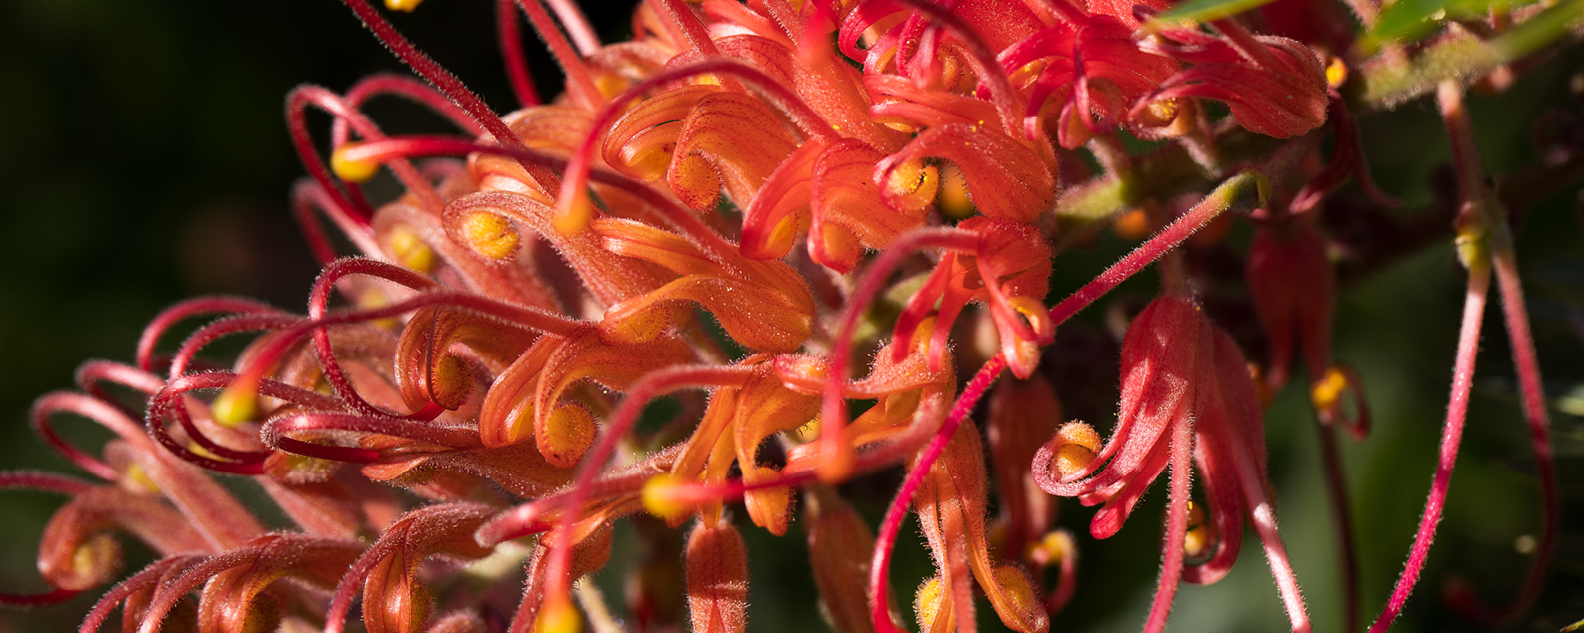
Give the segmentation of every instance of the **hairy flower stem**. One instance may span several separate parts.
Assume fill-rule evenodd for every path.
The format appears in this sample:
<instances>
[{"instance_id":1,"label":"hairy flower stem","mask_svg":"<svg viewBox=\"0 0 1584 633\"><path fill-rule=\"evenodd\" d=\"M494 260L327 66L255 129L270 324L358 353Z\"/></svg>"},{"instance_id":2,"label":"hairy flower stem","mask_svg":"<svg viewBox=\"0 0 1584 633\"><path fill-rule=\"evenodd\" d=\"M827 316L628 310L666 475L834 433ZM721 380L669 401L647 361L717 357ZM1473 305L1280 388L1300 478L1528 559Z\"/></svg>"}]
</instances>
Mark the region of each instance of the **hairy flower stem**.
<instances>
[{"instance_id":1,"label":"hairy flower stem","mask_svg":"<svg viewBox=\"0 0 1584 633\"><path fill-rule=\"evenodd\" d=\"M1343 633L1351 633L1358 628L1360 615L1359 576L1357 550L1345 472L1337 439L1337 429L1317 422L1315 426L1321 448L1322 469L1332 516L1333 529L1336 536L1340 568L1339 570L1343 604L1341 629Z\"/></svg>"},{"instance_id":2,"label":"hairy flower stem","mask_svg":"<svg viewBox=\"0 0 1584 633\"><path fill-rule=\"evenodd\" d=\"M516 0L516 4L520 7L540 36L541 41L546 44L562 69L566 80L566 92L573 101L588 109L602 106L605 101L582 59L559 29L539 0Z\"/></svg>"},{"instance_id":3,"label":"hairy flower stem","mask_svg":"<svg viewBox=\"0 0 1584 633\"><path fill-rule=\"evenodd\" d=\"M1493 265L1520 390L1522 409L1528 426L1542 492L1543 522L1541 538L1529 571L1512 605L1502 610L1493 610L1481 604L1460 605L1467 615L1493 625L1508 625L1528 611L1538 597L1550 560L1555 552L1560 513L1554 453L1549 436L1549 422L1542 380L1518 271L1514 243L1504 209L1487 185L1482 162L1462 98L1462 89L1450 83L1442 83L1436 94L1449 135L1465 197L1475 203L1474 208L1480 215L1479 222L1488 237L1489 263Z\"/></svg>"},{"instance_id":4,"label":"hairy flower stem","mask_svg":"<svg viewBox=\"0 0 1584 633\"><path fill-rule=\"evenodd\" d=\"M1466 415L1481 327L1490 281L1490 266L1481 263L1473 266L1470 271L1446 420L1439 452L1439 462L1407 563L1382 613L1370 628L1370 633L1383 633L1398 616L1412 591L1427 558L1443 508L1458 450Z\"/></svg>"},{"instance_id":5,"label":"hairy flower stem","mask_svg":"<svg viewBox=\"0 0 1584 633\"><path fill-rule=\"evenodd\" d=\"M1185 550L1184 538L1187 532L1188 510L1190 495L1194 433L1193 424L1185 421L1174 424L1169 450L1171 455L1168 512L1165 522L1165 540L1161 573L1150 613L1143 630L1147 633L1161 633L1165 628L1182 575ZM1241 455L1241 451L1235 448L1230 452Z\"/></svg>"},{"instance_id":6,"label":"hairy flower stem","mask_svg":"<svg viewBox=\"0 0 1584 633\"><path fill-rule=\"evenodd\" d=\"M525 108L542 104L533 82L521 41L520 32L513 0L496 0L496 14L497 34L509 81L520 106Z\"/></svg>"},{"instance_id":7,"label":"hairy flower stem","mask_svg":"<svg viewBox=\"0 0 1584 633\"><path fill-rule=\"evenodd\" d=\"M1311 626L1306 607L1289 558L1277 528L1274 510L1265 492L1268 483L1258 471L1246 452L1239 450L1231 450L1232 455L1255 530L1260 537L1270 567L1280 593L1294 633L1309 633Z\"/></svg>"}]
</instances>

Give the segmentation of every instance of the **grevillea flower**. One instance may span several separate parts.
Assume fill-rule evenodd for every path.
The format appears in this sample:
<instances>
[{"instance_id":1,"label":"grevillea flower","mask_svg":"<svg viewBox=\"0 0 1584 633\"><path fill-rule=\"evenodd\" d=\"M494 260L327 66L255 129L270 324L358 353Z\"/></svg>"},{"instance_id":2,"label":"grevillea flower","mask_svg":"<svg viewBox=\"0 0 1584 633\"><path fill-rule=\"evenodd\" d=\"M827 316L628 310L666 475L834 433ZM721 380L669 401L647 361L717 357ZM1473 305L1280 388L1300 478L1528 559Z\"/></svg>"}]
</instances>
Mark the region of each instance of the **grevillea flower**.
<instances>
[{"instance_id":1,"label":"grevillea flower","mask_svg":"<svg viewBox=\"0 0 1584 633\"><path fill-rule=\"evenodd\" d=\"M1275 525L1275 515L1268 499L1263 423L1255 388L1235 343L1204 316L1201 309L1188 299L1167 296L1154 301L1131 322L1122 351L1122 398L1116 427L1102 449L1094 432L1082 423L1071 423L1052 437L1034 457L1034 475L1041 488L1052 494L1076 497L1086 505L1104 504L1090 524L1095 538L1109 538L1119 530L1149 486L1169 465L1172 471L1160 585L1145 631L1163 628L1180 579L1207 584L1224 576L1238 556L1245 516L1250 517L1263 542L1295 631L1309 629L1308 617ZM1203 490L1203 532L1190 534L1190 467L1200 472Z\"/></svg>"},{"instance_id":2,"label":"grevillea flower","mask_svg":"<svg viewBox=\"0 0 1584 633\"><path fill-rule=\"evenodd\" d=\"M749 629L749 542L787 535L800 516L823 614L838 631L896 633L905 620L891 598L889 566L905 517L916 516L936 572L914 591L913 619L922 631L974 631L979 593L1010 630L1044 633L1075 594L1081 541L1057 523L1055 494L1095 507L1090 535L1114 536L1161 473L1171 470L1160 586L1144 629L1163 629L1180 581L1214 583L1233 567L1247 519L1261 538L1294 632L1311 628L1269 499L1263 403L1243 351L1191 295L1210 275L1186 268L1177 247L1220 215L1251 214L1256 224L1244 271L1271 350L1264 387L1279 389L1299 348L1322 422L1362 433L1366 420L1358 375L1330 360L1336 277L1320 221L1325 199L1352 177L1378 205L1343 87L1347 62L1329 76L1313 43L1254 33L1237 17L1213 19L1209 30L1148 21L1160 3L987 0L648 0L634 12L630 41L604 44L570 0L498 0L499 33L519 111L499 115L397 31L367 0L345 3L423 81L380 74L339 93L304 85L287 96L287 125L309 173L291 197L322 270L302 313L223 296L182 302L154 317L129 364L93 360L79 374L80 391L41 397L31 416L41 437L94 481L34 472L0 473L0 490L38 489L67 496L37 547L46 594L0 596L0 603L41 606L113 583L81 627L95 631L120 608L123 631L349 630L457 633L649 629L733 633ZM1119 419L1104 446L1093 426L1064 420L1055 363L1064 362L1057 327L1157 259L1165 288L1130 324L1122 345ZM1422 566L1455 455L1490 259L1503 274L1503 294L1519 290L1504 219L1467 155L1472 143L1442 96L1461 159L1470 310L1444 456L1420 538L1383 621L1395 616ZM1161 230L1054 307L1047 302L1062 255L1126 212ZM1545 552L1555 549L1555 490L1537 371L1521 307L1510 316L1550 512ZM421 104L455 125L453 135L386 135L363 108L386 95ZM536 93L518 42L519 13L531 22L565 75L565 94L548 104ZM854 508L875 471L906 472L877 529ZM63 413L91 420L115 436L97 452L70 445L51 425ZM158 560L122 580L116 531L145 545ZM255 514L213 472L254 480L276 509ZM1326 460L1344 551L1351 533L1335 443ZM588 577L605 567L627 575L626 605L613 605ZM327 159L308 127L309 108L331 115ZM402 193L374 201L364 182L391 177ZM253 336L230 361L215 360L222 338ZM164 341L195 317L212 318L174 347ZM1329 119L1334 150L1325 168L1316 157ZM283 516L291 526L273 532L260 516ZM387 0L387 10L413 11L416 1ZM1132 152L1128 135L1162 144Z\"/></svg>"}]
</instances>

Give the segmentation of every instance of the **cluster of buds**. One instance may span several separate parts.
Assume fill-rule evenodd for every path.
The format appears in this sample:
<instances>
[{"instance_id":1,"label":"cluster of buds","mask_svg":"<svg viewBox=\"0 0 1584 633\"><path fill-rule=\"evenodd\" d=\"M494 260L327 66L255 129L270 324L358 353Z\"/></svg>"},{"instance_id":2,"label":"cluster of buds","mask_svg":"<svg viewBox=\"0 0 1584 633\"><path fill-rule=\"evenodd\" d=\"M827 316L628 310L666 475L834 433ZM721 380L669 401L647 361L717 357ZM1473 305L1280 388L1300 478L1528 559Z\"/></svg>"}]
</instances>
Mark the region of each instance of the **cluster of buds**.
<instances>
[{"instance_id":1,"label":"cluster of buds","mask_svg":"<svg viewBox=\"0 0 1584 633\"><path fill-rule=\"evenodd\" d=\"M1201 26L1162 2L1039 0L648 0L634 12L630 41L604 45L570 0L498 0L501 44L521 110L499 116L361 0L345 2L421 79L375 75L342 94L306 85L288 97L288 126L310 174L293 192L300 221L324 267L301 314L240 298L200 298L171 306L147 327L131 364L91 361L77 375L82 392L46 394L31 413L40 436L94 479L30 472L0 474L0 489L42 489L71 497L48 524L37 555L48 594L0 596L14 605L48 604L112 583L81 627L94 632L119 609L124 631L344 631L356 609L366 631L650 631L743 632L749 619L747 528L785 537L799 510L823 615L842 633L898 631L907 625L891 594L891 553L907 516L916 515L937 571L916 590L913 617L921 631L973 631L979 594L1010 630L1043 633L1073 597L1080 539L1056 525L1057 496L1096 506L1090 536L1116 535L1154 480L1170 468L1160 584L1144 630L1164 629L1179 582L1215 583L1235 564L1247 519L1259 536L1295 633L1312 625L1278 529L1266 458L1264 408L1290 380L1296 348L1308 377L1337 524L1348 631L1359 621L1349 505L1334 431L1365 440L1370 421L1359 372L1330 357L1336 280L1323 214L1329 197L1351 178L1374 206L1396 204L1371 183L1352 117L1360 99L1402 100L1417 88L1359 84L1436 54L1392 45L1377 56L1297 14L1347 21L1338 8L1285 0L1247 16L1205 15ZM1418 578L1450 476L1492 261L1507 293L1519 291L1500 199L1487 188L1461 106L1461 84L1482 61L1471 58L1439 88L1463 183L1459 244L1471 273L1470 303L1441 466L1409 565L1376 627L1389 626ZM1139 271L1158 263L1162 289L1124 331L1117 422L1106 439L1089 423L1064 420L1048 350L1063 322ZM1462 596L1471 616L1500 619L1528 608L1555 540L1555 481L1522 301L1508 314L1549 504L1542 553L1516 606L1501 613ZM1212 274L1183 257L1189 237L1240 257L1244 300L1262 326L1240 341L1223 329L1202 291ZM1139 247L1059 302L1048 301L1056 258L1111 222ZM461 130L452 136L387 136L362 110L368 100L392 95L429 107ZM836 486L900 466L905 479L877 529L863 520ZM520 8L566 75L565 94L542 105L520 51ZM618 522L631 522L645 558L610 565L629 578L625 609L613 608L585 577L610 563ZM273 532L214 475L244 475L296 526ZM116 436L97 453L66 443L51 427L63 413L95 421ZM159 560L124 579L114 530L145 544ZM305 123L309 108L334 117L326 161ZM360 185L387 172L405 191L376 206ZM217 339L255 335L234 360L206 356ZM1253 241L1243 253L1223 239L1226 221L1252 224ZM184 321L216 315L173 349L162 343ZM1349 6L1368 24L1380 8L1359 0Z\"/></svg>"}]
</instances>

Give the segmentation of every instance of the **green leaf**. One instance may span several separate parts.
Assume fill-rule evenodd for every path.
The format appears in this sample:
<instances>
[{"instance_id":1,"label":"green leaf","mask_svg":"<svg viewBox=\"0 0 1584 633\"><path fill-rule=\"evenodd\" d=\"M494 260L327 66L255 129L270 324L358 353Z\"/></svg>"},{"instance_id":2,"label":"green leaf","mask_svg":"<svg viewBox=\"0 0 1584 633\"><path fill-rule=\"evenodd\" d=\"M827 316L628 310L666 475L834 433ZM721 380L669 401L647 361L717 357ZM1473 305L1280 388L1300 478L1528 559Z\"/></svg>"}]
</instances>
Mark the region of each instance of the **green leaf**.
<instances>
[{"instance_id":1,"label":"green leaf","mask_svg":"<svg viewBox=\"0 0 1584 633\"><path fill-rule=\"evenodd\" d=\"M1492 45L1505 59L1512 60L1525 56L1553 42L1567 34L1571 25L1575 24L1584 14L1584 0L1567 0L1540 13L1513 28L1493 41Z\"/></svg>"},{"instance_id":2,"label":"green leaf","mask_svg":"<svg viewBox=\"0 0 1584 633\"><path fill-rule=\"evenodd\" d=\"M1384 8L1374 27L1365 37L1365 45L1372 48L1380 43L1391 40L1410 42L1429 34L1448 19L1476 19L1486 17L1495 9L1509 9L1533 3L1533 0L1397 0Z\"/></svg>"},{"instance_id":3,"label":"green leaf","mask_svg":"<svg viewBox=\"0 0 1584 633\"><path fill-rule=\"evenodd\" d=\"M1267 4L1275 0L1190 0L1179 4L1165 12L1157 15L1144 26L1145 31L1152 31L1167 26L1207 22L1232 16Z\"/></svg>"}]
</instances>

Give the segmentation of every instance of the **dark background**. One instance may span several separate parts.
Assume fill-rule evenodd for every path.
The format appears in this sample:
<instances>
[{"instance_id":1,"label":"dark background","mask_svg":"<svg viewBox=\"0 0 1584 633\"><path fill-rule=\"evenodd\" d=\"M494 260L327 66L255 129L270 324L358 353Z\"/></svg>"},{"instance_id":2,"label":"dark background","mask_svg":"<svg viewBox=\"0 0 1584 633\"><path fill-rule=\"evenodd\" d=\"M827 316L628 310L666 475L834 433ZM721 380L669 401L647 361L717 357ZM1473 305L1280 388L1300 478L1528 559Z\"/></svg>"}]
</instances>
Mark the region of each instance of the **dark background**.
<instances>
[{"instance_id":1,"label":"dark background","mask_svg":"<svg viewBox=\"0 0 1584 633\"><path fill-rule=\"evenodd\" d=\"M246 294L299 310L316 267L302 245L285 203L288 187L302 174L283 129L282 102L291 86L308 81L340 91L367 73L401 68L340 4L327 0L254 3L187 0L11 0L0 5L0 269L0 468L65 470L27 429L26 407L41 393L70 387L72 369L86 358L130 359L141 326L166 304L202 292ZM1378 428L1368 443L1345 446L1361 545L1366 614L1378 611L1402 562L1429 482L1447 391L1464 280L1447 245L1440 244L1345 289L1339 309L1338 357L1358 364L1366 377ZM1469 427L1437 549L1400 630L1451 630L1465 627L1438 607L1437 591L1453 573L1470 578L1484 595L1501 602L1514 590L1527 562L1512 543L1537 527L1537 496L1498 312L1489 313ZM1584 409L1584 235L1574 208L1577 185L1568 185L1526 216L1519 247L1550 397L1571 396L1575 414L1554 413L1566 509L1576 509L1584 444L1577 412ZM1302 394L1291 388L1279 398L1267 421L1284 530L1319 632L1338 629L1329 518L1322 501L1312 423ZM1098 543L1084 536L1079 595L1052 630L1138 630L1158 566L1158 517L1164 492L1156 491L1117 538ZM415 14L392 16L399 27L500 111L514 108L494 43L492 3L481 0L431 0ZM1499 173L1533 161L1529 127L1547 108L1578 112L1567 90L1576 54L1544 64L1505 95L1474 99L1475 120L1491 171ZM1448 153L1434 111L1422 101L1362 122L1376 176L1387 190L1410 201L1405 215L1430 199L1425 182ZM1281 630L1286 621L1253 534L1231 577L1210 588L1186 587L1179 595L1172 631ZM819 630L799 527L779 543L753 527L746 530L754 568L751 631ZM31 559L43 521L60 500L31 493L4 493L0 512L0 590L39 590ZM1584 549L1574 512L1539 612L1515 630L1553 630L1584 615ZM1088 251L1063 255L1057 262L1056 288L1076 288L1126 248L1108 237ZM91 597L66 606L25 614L0 611L0 631L74 630ZM893 586L904 606L928 567L912 528L908 528ZM439 129L432 118L398 104L376 103L370 113L392 132ZM883 476L853 490L873 519L894 485ZM594 14L608 40L623 34L628 13L625 9ZM552 66L539 48L530 46L543 95L555 94ZM1085 534L1089 512L1069 503L1061 524ZM605 574L609 598L619 598L620 555ZM1098 333L1097 314L1070 327ZM1148 296L1150 286L1134 284L1133 298Z\"/></svg>"}]
</instances>

